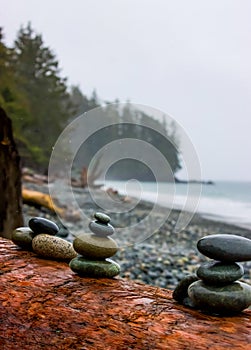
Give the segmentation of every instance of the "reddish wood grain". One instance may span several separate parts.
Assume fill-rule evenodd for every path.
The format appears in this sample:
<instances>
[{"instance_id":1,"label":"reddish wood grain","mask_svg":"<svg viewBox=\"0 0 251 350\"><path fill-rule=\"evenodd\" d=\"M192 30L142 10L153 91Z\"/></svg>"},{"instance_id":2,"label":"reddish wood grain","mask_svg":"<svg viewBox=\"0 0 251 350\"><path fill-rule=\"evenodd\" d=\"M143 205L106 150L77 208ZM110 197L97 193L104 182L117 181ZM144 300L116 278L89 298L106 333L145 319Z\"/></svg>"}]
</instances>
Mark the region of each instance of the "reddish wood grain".
<instances>
[{"instance_id":1,"label":"reddish wood grain","mask_svg":"<svg viewBox=\"0 0 251 350\"><path fill-rule=\"evenodd\" d=\"M251 335L251 310L245 311L237 317L221 318L205 315L179 305L172 299L170 291L124 280L119 278L111 280L105 279L80 278L71 271L66 263L40 259L35 254L20 250L8 240L0 239L0 339L1 349L7 350L20 349L38 350L43 349L77 349L81 350L118 349L122 350L133 349L215 349L250 349Z\"/></svg>"}]
</instances>

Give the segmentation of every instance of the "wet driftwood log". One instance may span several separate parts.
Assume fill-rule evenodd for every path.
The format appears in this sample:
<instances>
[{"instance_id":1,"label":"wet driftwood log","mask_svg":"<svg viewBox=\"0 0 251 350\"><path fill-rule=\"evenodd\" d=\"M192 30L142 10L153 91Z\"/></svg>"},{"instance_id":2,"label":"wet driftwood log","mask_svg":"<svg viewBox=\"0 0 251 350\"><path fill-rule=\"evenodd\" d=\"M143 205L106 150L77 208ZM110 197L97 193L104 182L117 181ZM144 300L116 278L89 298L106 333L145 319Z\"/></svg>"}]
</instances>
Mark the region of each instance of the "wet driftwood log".
<instances>
[{"instance_id":1,"label":"wet driftwood log","mask_svg":"<svg viewBox=\"0 0 251 350\"><path fill-rule=\"evenodd\" d=\"M57 206L53 201L50 195L45 193L33 190L28 190L30 189L23 188L22 190L22 194L23 202L27 204L32 204L37 206L41 206L46 208L61 215L63 215L65 211L64 209Z\"/></svg>"},{"instance_id":2,"label":"wet driftwood log","mask_svg":"<svg viewBox=\"0 0 251 350\"><path fill-rule=\"evenodd\" d=\"M215 349L250 349L251 335L251 311L246 311L237 317L220 318L204 315L179 305L173 301L170 291L124 280L119 278L111 280L105 279L80 278L71 271L66 263L40 259L32 253L23 251L13 245L11 241L0 239L0 268L1 272L0 295L0 339L1 349L7 350L20 349L24 350L55 349L94 350L105 349L109 350L148 349Z\"/></svg>"},{"instance_id":3,"label":"wet driftwood log","mask_svg":"<svg viewBox=\"0 0 251 350\"><path fill-rule=\"evenodd\" d=\"M23 203L37 207L44 207L48 209L54 213L56 213L60 215L66 219L74 222L78 220L80 220L81 216L80 216L79 212L74 211L69 208L66 207L62 208L55 204L50 195L42 192L31 190L24 188L23 187L22 192Z\"/></svg>"},{"instance_id":4,"label":"wet driftwood log","mask_svg":"<svg viewBox=\"0 0 251 350\"><path fill-rule=\"evenodd\" d=\"M0 204L0 236L9 237L9 233L17 226L22 226L23 222L21 201L22 203L21 190L21 176L20 159L12 133L12 124L10 119L6 114L4 110L0 107L0 197L1 195Z\"/></svg>"}]
</instances>

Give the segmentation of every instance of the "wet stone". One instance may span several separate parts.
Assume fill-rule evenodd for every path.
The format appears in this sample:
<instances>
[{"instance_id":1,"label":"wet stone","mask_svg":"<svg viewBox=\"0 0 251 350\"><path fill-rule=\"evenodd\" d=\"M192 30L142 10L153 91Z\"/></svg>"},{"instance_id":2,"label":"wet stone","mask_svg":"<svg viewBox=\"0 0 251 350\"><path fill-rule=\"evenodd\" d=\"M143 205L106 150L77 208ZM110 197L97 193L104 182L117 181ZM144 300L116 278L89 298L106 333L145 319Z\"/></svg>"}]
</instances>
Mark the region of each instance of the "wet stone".
<instances>
[{"instance_id":1,"label":"wet stone","mask_svg":"<svg viewBox=\"0 0 251 350\"><path fill-rule=\"evenodd\" d=\"M202 264L198 269L197 272L197 276L201 279L206 283L214 285L218 285L227 284L231 283L241 278L244 274L244 271L243 266L237 263L227 263L215 261L210 261L212 262L207 262Z\"/></svg>"},{"instance_id":2,"label":"wet stone","mask_svg":"<svg viewBox=\"0 0 251 350\"><path fill-rule=\"evenodd\" d=\"M118 247L117 244L112 238L108 237L100 237L96 235L90 234L82 234L75 238L73 244L75 251L81 255L85 258L91 259L93 260L100 259L104 259L108 258L112 256L118 251Z\"/></svg>"},{"instance_id":3,"label":"wet stone","mask_svg":"<svg viewBox=\"0 0 251 350\"><path fill-rule=\"evenodd\" d=\"M88 260L80 256L77 257L73 259L72 259L69 265L72 270L81 276L102 278L110 278L114 277L120 273L120 267L117 263L110 259L102 260L101 261L97 260Z\"/></svg>"},{"instance_id":4,"label":"wet stone","mask_svg":"<svg viewBox=\"0 0 251 350\"><path fill-rule=\"evenodd\" d=\"M64 238L68 237L69 233L68 229L65 227L61 227L56 235L59 237Z\"/></svg>"},{"instance_id":5,"label":"wet stone","mask_svg":"<svg viewBox=\"0 0 251 350\"><path fill-rule=\"evenodd\" d=\"M33 251L37 254L42 257L53 259L65 260L69 260L72 259L77 256L77 254L74 250L72 243L69 242L61 238L53 236L46 234L39 234L33 239L32 244Z\"/></svg>"},{"instance_id":6,"label":"wet stone","mask_svg":"<svg viewBox=\"0 0 251 350\"><path fill-rule=\"evenodd\" d=\"M96 212L94 215L95 219L97 219L100 223L107 224L110 222L110 218L109 216L105 214L100 212Z\"/></svg>"},{"instance_id":7,"label":"wet stone","mask_svg":"<svg viewBox=\"0 0 251 350\"><path fill-rule=\"evenodd\" d=\"M221 234L217 235L212 235L206 236L199 240L197 244L198 250L204 255L212 259L220 261L234 262L247 261L251 260L251 240L247 238L241 236L226 234Z\"/></svg>"},{"instance_id":8,"label":"wet stone","mask_svg":"<svg viewBox=\"0 0 251 350\"><path fill-rule=\"evenodd\" d=\"M24 249L28 250L32 250L32 241L35 235L32 230L28 227L18 227L20 228L16 228L12 233L12 235L11 239L13 242L15 244Z\"/></svg>"},{"instance_id":9,"label":"wet stone","mask_svg":"<svg viewBox=\"0 0 251 350\"><path fill-rule=\"evenodd\" d=\"M198 281L198 277L194 274L190 274L192 275L188 275L181 280L178 284L173 292L173 298L180 303L186 306L191 306L192 304L192 302L188 299L190 299L188 295L188 288L193 282Z\"/></svg>"},{"instance_id":10,"label":"wet stone","mask_svg":"<svg viewBox=\"0 0 251 350\"><path fill-rule=\"evenodd\" d=\"M248 284L240 282L235 282L231 284L222 286L213 286L206 284L202 281L196 281L189 286L188 290L188 294L191 299L195 305L202 311L210 314L223 315L233 315L240 312L248 307L251 303L251 288Z\"/></svg>"},{"instance_id":11,"label":"wet stone","mask_svg":"<svg viewBox=\"0 0 251 350\"><path fill-rule=\"evenodd\" d=\"M40 234L42 233L51 235L55 235L58 233L59 229L59 227L53 222L45 218L37 217L35 217L30 219L28 224L32 231L36 234Z\"/></svg>"},{"instance_id":12,"label":"wet stone","mask_svg":"<svg viewBox=\"0 0 251 350\"><path fill-rule=\"evenodd\" d=\"M104 224L100 223L97 221L92 221L89 223L89 227L92 232L96 235L103 237L109 236L113 234L114 233L114 229L113 226L108 223L109 224Z\"/></svg>"}]
</instances>

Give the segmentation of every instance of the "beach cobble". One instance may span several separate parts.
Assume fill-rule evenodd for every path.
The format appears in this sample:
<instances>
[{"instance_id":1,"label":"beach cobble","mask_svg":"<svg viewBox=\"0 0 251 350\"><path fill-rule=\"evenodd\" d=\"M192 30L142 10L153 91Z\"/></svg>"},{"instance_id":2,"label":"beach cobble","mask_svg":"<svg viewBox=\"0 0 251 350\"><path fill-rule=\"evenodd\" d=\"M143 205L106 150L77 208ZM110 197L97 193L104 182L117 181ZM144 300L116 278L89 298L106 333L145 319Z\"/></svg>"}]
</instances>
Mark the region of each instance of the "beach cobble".
<instances>
[{"instance_id":1,"label":"beach cobble","mask_svg":"<svg viewBox=\"0 0 251 350\"><path fill-rule=\"evenodd\" d=\"M241 235L246 237L251 238L251 231L240 227L206 219L196 214L186 228L179 233L175 232L175 225L180 212L176 210L172 211L163 225L159 228L159 222L161 222L162 216L166 215L166 208L160 207L156 216L152 218L151 223L154 234L140 243L133 245L128 245L127 238L125 234L125 241L119 236L119 246L120 248L113 258L120 264L121 268L120 276L126 278L156 286L162 287L170 289L174 289L179 281L187 275L195 272L202 263L209 260L197 251L196 244L199 239L206 235L224 233ZM76 194L79 198L79 205L89 220L83 221L61 220L54 214L44 208L37 208L26 205L22 206L26 224L32 216L40 216L53 221L59 226L59 231L58 236L62 237L72 242L75 236L84 232L90 232L88 227L89 221L93 216L96 211L105 211L92 201L88 191L77 189ZM124 227L126 232L127 227L139 222L147 216L152 207L152 204L141 200L132 210L118 214L115 207L113 212L106 213L111 217L111 223L114 227L116 233L116 228ZM244 272L243 281L251 283L251 262L243 262ZM102 190L97 190L96 195L102 200L104 193ZM134 199L128 202L125 202L125 206L131 207ZM140 230L144 233L144 225L138 225ZM117 199L123 201L123 197L119 195ZM60 203L64 198L60 198ZM43 192L47 192L46 188ZM65 200L67 204L67 197Z\"/></svg>"}]
</instances>

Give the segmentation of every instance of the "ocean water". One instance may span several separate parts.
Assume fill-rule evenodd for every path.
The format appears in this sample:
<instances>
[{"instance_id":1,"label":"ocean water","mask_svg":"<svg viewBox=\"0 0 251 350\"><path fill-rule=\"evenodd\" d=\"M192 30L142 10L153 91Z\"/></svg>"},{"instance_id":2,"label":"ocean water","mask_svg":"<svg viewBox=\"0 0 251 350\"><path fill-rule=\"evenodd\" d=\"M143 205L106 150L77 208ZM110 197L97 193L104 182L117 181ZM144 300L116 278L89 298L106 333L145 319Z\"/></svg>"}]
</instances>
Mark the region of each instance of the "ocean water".
<instances>
[{"instance_id":1,"label":"ocean water","mask_svg":"<svg viewBox=\"0 0 251 350\"><path fill-rule=\"evenodd\" d=\"M207 218L214 220L235 224L239 226L251 229L251 182L239 182L221 181L217 182L213 185L187 184L154 183L150 182L138 182L135 180L129 182L115 181L105 181L105 188L111 187L118 190L122 194L139 198L171 208L178 209L183 209L198 213Z\"/></svg>"}]
</instances>

